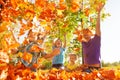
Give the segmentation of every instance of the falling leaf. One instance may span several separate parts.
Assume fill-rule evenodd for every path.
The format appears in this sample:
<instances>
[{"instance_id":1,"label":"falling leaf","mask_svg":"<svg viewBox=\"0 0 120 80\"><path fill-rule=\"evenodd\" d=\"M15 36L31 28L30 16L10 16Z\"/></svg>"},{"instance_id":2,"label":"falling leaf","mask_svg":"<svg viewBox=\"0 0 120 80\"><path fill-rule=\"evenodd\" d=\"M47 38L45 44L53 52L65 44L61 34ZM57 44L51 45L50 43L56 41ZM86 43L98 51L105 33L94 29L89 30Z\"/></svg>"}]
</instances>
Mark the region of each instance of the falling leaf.
<instances>
[{"instance_id":1,"label":"falling leaf","mask_svg":"<svg viewBox=\"0 0 120 80\"><path fill-rule=\"evenodd\" d=\"M24 52L24 53L22 57L23 59L29 63L32 59L32 54L28 53L29 52Z\"/></svg>"}]
</instances>

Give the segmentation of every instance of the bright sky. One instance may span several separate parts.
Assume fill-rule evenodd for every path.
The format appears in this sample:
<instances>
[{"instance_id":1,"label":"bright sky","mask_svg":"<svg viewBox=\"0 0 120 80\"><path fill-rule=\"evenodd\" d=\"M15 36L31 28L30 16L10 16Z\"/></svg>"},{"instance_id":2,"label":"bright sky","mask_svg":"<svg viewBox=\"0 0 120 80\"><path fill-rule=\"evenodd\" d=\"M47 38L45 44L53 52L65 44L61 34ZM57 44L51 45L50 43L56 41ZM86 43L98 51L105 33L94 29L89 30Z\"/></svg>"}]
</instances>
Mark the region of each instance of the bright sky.
<instances>
[{"instance_id":1,"label":"bright sky","mask_svg":"<svg viewBox=\"0 0 120 80\"><path fill-rule=\"evenodd\" d=\"M108 0L105 6L106 13L107 12L108 12L112 15L111 16L106 18L104 21L104 22L101 23L102 36L101 51L102 60L104 60L106 62L111 62L120 61L120 19L119 21L120 17L120 8L119 10L120 6L120 0Z\"/></svg>"}]
</instances>

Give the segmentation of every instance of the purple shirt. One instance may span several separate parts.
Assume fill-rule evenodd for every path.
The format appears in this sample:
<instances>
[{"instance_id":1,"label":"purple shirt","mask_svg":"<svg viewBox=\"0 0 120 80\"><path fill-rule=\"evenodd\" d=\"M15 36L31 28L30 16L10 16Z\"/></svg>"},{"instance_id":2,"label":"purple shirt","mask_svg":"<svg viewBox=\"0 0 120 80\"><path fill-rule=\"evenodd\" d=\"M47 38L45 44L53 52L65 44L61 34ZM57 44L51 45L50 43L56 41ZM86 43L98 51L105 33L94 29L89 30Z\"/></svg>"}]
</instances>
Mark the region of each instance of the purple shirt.
<instances>
[{"instance_id":1,"label":"purple shirt","mask_svg":"<svg viewBox=\"0 0 120 80\"><path fill-rule=\"evenodd\" d=\"M87 64L91 64L89 65L94 64L99 64L100 62L100 56L101 58L100 53L100 49L101 43L100 45L101 39L101 37L96 35L95 34L94 38L93 38L87 42L82 42L83 49L84 63Z\"/></svg>"}]
</instances>

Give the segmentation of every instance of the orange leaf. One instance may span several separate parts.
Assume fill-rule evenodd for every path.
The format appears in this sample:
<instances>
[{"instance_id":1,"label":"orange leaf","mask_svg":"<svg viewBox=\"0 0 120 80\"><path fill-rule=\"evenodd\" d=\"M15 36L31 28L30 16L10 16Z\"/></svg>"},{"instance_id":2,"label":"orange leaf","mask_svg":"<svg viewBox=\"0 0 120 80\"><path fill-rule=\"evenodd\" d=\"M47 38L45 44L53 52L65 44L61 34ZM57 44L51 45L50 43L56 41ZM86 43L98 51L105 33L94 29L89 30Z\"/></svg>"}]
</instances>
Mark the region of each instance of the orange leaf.
<instances>
[{"instance_id":1,"label":"orange leaf","mask_svg":"<svg viewBox=\"0 0 120 80\"><path fill-rule=\"evenodd\" d=\"M85 15L88 16L89 16L89 9L87 9L89 8L85 9Z\"/></svg>"},{"instance_id":2,"label":"orange leaf","mask_svg":"<svg viewBox=\"0 0 120 80\"><path fill-rule=\"evenodd\" d=\"M31 71L29 69L25 69L23 70L22 71L22 75L24 76L28 76L28 73L29 75Z\"/></svg>"},{"instance_id":3,"label":"orange leaf","mask_svg":"<svg viewBox=\"0 0 120 80\"><path fill-rule=\"evenodd\" d=\"M23 28L21 28L19 34L19 36L23 35L25 32Z\"/></svg>"},{"instance_id":4,"label":"orange leaf","mask_svg":"<svg viewBox=\"0 0 120 80\"><path fill-rule=\"evenodd\" d=\"M3 0L0 0L0 4L4 5L4 4Z\"/></svg>"},{"instance_id":5,"label":"orange leaf","mask_svg":"<svg viewBox=\"0 0 120 80\"><path fill-rule=\"evenodd\" d=\"M7 30L7 27L5 26L0 26L0 33L3 32Z\"/></svg>"},{"instance_id":6,"label":"orange leaf","mask_svg":"<svg viewBox=\"0 0 120 80\"><path fill-rule=\"evenodd\" d=\"M22 57L25 61L30 62L32 58L32 54L25 52L24 51L23 57Z\"/></svg>"},{"instance_id":7,"label":"orange leaf","mask_svg":"<svg viewBox=\"0 0 120 80\"><path fill-rule=\"evenodd\" d=\"M104 70L100 72L102 76L106 79L112 79L110 80L115 79L115 71L113 70Z\"/></svg>"},{"instance_id":8,"label":"orange leaf","mask_svg":"<svg viewBox=\"0 0 120 80\"><path fill-rule=\"evenodd\" d=\"M50 31L51 29L51 27L50 26L46 26L45 29L46 31Z\"/></svg>"},{"instance_id":9,"label":"orange leaf","mask_svg":"<svg viewBox=\"0 0 120 80\"><path fill-rule=\"evenodd\" d=\"M80 9L80 5L76 2L72 2L71 10L72 12L76 12Z\"/></svg>"},{"instance_id":10,"label":"orange leaf","mask_svg":"<svg viewBox=\"0 0 120 80\"><path fill-rule=\"evenodd\" d=\"M46 20L42 21L40 23L42 26L47 24Z\"/></svg>"},{"instance_id":11,"label":"orange leaf","mask_svg":"<svg viewBox=\"0 0 120 80\"><path fill-rule=\"evenodd\" d=\"M12 49L20 46L20 44L18 43L13 43L15 44L11 44L10 47L11 49L12 47Z\"/></svg>"},{"instance_id":12,"label":"orange leaf","mask_svg":"<svg viewBox=\"0 0 120 80\"><path fill-rule=\"evenodd\" d=\"M33 64L33 67L36 68L38 67L38 64Z\"/></svg>"},{"instance_id":13,"label":"orange leaf","mask_svg":"<svg viewBox=\"0 0 120 80\"><path fill-rule=\"evenodd\" d=\"M26 30L30 29L33 25L32 21L29 21L27 24L27 29Z\"/></svg>"},{"instance_id":14,"label":"orange leaf","mask_svg":"<svg viewBox=\"0 0 120 80\"><path fill-rule=\"evenodd\" d=\"M68 7L66 6L68 5L61 3L60 2L59 7L58 9L63 10L64 10Z\"/></svg>"},{"instance_id":15,"label":"orange leaf","mask_svg":"<svg viewBox=\"0 0 120 80\"><path fill-rule=\"evenodd\" d=\"M41 44L42 42L43 44L43 40L40 39L36 41Z\"/></svg>"},{"instance_id":16,"label":"orange leaf","mask_svg":"<svg viewBox=\"0 0 120 80\"><path fill-rule=\"evenodd\" d=\"M26 38L23 42L24 45L29 43L28 39Z\"/></svg>"},{"instance_id":17,"label":"orange leaf","mask_svg":"<svg viewBox=\"0 0 120 80\"><path fill-rule=\"evenodd\" d=\"M48 6L48 10L49 9L52 11L56 10L55 9L55 3L52 2L47 5Z\"/></svg>"},{"instance_id":18,"label":"orange leaf","mask_svg":"<svg viewBox=\"0 0 120 80\"><path fill-rule=\"evenodd\" d=\"M32 46L30 51L35 52L39 52L44 49L40 48L38 45L34 45Z\"/></svg>"},{"instance_id":19,"label":"orange leaf","mask_svg":"<svg viewBox=\"0 0 120 80\"><path fill-rule=\"evenodd\" d=\"M35 5L42 7L44 6L44 8L47 4L47 0L36 0L35 3Z\"/></svg>"},{"instance_id":20,"label":"orange leaf","mask_svg":"<svg viewBox=\"0 0 120 80\"><path fill-rule=\"evenodd\" d=\"M63 28L65 28L69 25L67 24L65 24L64 23Z\"/></svg>"},{"instance_id":21,"label":"orange leaf","mask_svg":"<svg viewBox=\"0 0 120 80\"><path fill-rule=\"evenodd\" d=\"M59 0L60 3L63 3L65 1L63 0Z\"/></svg>"},{"instance_id":22,"label":"orange leaf","mask_svg":"<svg viewBox=\"0 0 120 80\"><path fill-rule=\"evenodd\" d=\"M21 53L20 51L18 54L19 57L22 57L23 55L22 51Z\"/></svg>"},{"instance_id":23,"label":"orange leaf","mask_svg":"<svg viewBox=\"0 0 120 80\"><path fill-rule=\"evenodd\" d=\"M16 9L17 5L16 0L11 0L11 3L14 9Z\"/></svg>"},{"instance_id":24,"label":"orange leaf","mask_svg":"<svg viewBox=\"0 0 120 80\"><path fill-rule=\"evenodd\" d=\"M73 34L78 35L82 32L80 30L76 29Z\"/></svg>"},{"instance_id":25,"label":"orange leaf","mask_svg":"<svg viewBox=\"0 0 120 80\"><path fill-rule=\"evenodd\" d=\"M74 48L74 51L79 51L81 49L79 48Z\"/></svg>"},{"instance_id":26,"label":"orange leaf","mask_svg":"<svg viewBox=\"0 0 120 80\"><path fill-rule=\"evenodd\" d=\"M51 74L48 75L49 79L50 80L57 80L57 76L54 74L49 73Z\"/></svg>"},{"instance_id":27,"label":"orange leaf","mask_svg":"<svg viewBox=\"0 0 120 80\"><path fill-rule=\"evenodd\" d=\"M34 14L36 13L32 10L27 9L26 11L25 9L25 13L29 13Z\"/></svg>"}]
</instances>

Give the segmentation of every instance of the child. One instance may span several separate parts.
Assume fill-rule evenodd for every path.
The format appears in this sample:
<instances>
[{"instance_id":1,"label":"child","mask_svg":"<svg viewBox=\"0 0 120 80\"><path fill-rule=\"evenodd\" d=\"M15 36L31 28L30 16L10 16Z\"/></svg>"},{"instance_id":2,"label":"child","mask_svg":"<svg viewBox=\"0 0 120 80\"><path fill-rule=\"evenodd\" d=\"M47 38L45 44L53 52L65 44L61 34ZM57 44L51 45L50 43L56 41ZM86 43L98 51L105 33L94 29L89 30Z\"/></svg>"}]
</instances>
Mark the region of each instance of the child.
<instances>
[{"instance_id":1,"label":"child","mask_svg":"<svg viewBox=\"0 0 120 80\"><path fill-rule=\"evenodd\" d=\"M64 55L65 47L66 46L62 47L62 41L59 39L57 39L54 44L53 47L53 49L57 48L61 49L60 50L59 54L53 57L52 62L52 67L63 69L64 69Z\"/></svg>"},{"instance_id":2,"label":"child","mask_svg":"<svg viewBox=\"0 0 120 80\"><path fill-rule=\"evenodd\" d=\"M41 48L40 47L41 43L38 44L37 39L38 38L38 34L37 33L32 31L32 30L33 29L29 30L27 39L26 39L25 43L22 43L24 44L19 47L19 51L23 53L23 56L21 57L20 58L21 61L25 66L30 68L31 70L36 71L36 67L35 69L34 64L38 63L37 62L37 59L40 55L41 50L40 52Z\"/></svg>"},{"instance_id":3,"label":"child","mask_svg":"<svg viewBox=\"0 0 120 80\"><path fill-rule=\"evenodd\" d=\"M71 71L71 70L75 70L78 66L78 64L76 64L77 56L78 55L72 53L70 54L69 55L69 62L66 67L67 67L67 69Z\"/></svg>"},{"instance_id":4,"label":"child","mask_svg":"<svg viewBox=\"0 0 120 80\"><path fill-rule=\"evenodd\" d=\"M44 56L45 58L49 58L53 57L52 60L52 67L55 68L60 69L64 69L64 57L66 45L66 35L64 35L64 45L62 45L62 42L59 38L54 41L53 45L53 49L51 53Z\"/></svg>"},{"instance_id":5,"label":"child","mask_svg":"<svg viewBox=\"0 0 120 80\"><path fill-rule=\"evenodd\" d=\"M84 70L87 72L91 72L91 69L98 69L102 66L101 65L100 57L101 59L100 50L101 42L100 44L101 40L101 36L100 25L100 13L102 9L104 6L104 4L102 4L102 5L98 7L97 12L98 12L97 15L97 21L95 29L95 34L93 38L92 35L93 37L93 33L88 29L83 29L82 32L83 34L82 35L83 39L81 41L83 49L83 55L84 63L83 64L88 66L88 69Z\"/></svg>"}]
</instances>

